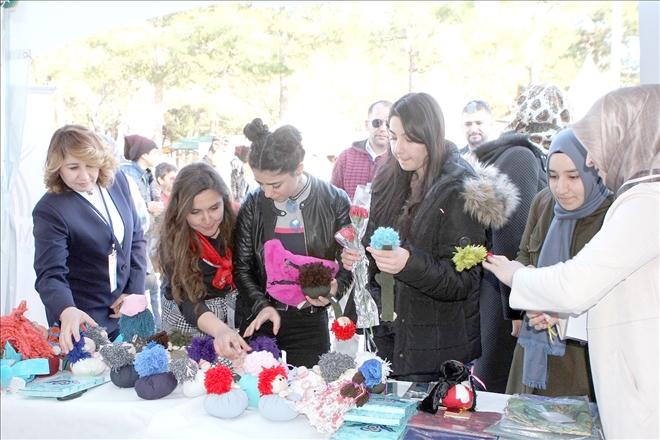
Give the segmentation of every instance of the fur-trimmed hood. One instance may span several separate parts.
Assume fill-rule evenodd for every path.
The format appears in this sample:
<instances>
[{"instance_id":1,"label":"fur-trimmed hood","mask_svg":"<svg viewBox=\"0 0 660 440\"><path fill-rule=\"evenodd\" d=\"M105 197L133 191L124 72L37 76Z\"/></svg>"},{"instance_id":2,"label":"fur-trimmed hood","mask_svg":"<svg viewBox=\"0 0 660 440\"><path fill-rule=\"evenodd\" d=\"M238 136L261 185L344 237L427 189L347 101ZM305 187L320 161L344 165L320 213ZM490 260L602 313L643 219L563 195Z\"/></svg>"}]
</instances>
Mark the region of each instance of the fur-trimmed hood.
<instances>
[{"instance_id":1,"label":"fur-trimmed hood","mask_svg":"<svg viewBox=\"0 0 660 440\"><path fill-rule=\"evenodd\" d=\"M464 211L486 227L496 230L504 226L514 213L520 201L519 190L506 174L499 171L496 167L482 164L470 153L463 157L475 171L478 177L465 179L461 196L465 199Z\"/></svg>"}]
</instances>

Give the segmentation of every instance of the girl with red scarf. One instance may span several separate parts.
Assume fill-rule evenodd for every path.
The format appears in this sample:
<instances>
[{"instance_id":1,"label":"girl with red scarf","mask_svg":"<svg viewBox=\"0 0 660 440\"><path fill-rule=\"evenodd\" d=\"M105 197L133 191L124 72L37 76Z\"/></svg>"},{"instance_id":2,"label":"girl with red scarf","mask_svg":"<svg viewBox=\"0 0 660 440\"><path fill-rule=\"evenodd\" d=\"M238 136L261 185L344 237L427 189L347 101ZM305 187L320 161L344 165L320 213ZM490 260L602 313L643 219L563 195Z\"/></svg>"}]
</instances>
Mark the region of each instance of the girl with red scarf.
<instances>
[{"instance_id":1,"label":"girl with red scarf","mask_svg":"<svg viewBox=\"0 0 660 440\"><path fill-rule=\"evenodd\" d=\"M157 258L163 274L163 330L169 332L175 329L197 336L213 335L215 351L220 355L232 359L238 357L243 350L250 351L249 346L238 334L234 327L234 317L236 290L232 274L233 268L232 259L233 231L236 220L236 213L232 206L229 189L218 173L206 163L200 162L188 165L181 169L173 186L169 202L160 226Z\"/></svg>"}]
</instances>

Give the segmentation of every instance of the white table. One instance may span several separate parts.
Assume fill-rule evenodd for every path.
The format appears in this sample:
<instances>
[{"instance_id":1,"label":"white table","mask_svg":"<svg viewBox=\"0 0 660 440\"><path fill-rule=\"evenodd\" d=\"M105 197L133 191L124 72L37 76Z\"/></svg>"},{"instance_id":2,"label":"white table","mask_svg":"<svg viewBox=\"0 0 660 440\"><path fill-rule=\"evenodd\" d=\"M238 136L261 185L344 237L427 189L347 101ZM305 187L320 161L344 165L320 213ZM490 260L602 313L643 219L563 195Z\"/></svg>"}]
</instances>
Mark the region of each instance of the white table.
<instances>
[{"instance_id":1,"label":"white table","mask_svg":"<svg viewBox=\"0 0 660 440\"><path fill-rule=\"evenodd\" d=\"M257 410L248 409L240 416L234 419L220 419L209 415L203 407L205 396L194 398L185 397L179 385L168 397L157 400L149 401L139 398L133 389L121 389L109 382L85 392L81 397L68 401L60 401L50 398L31 398L8 394L2 396L0 407L0 438L5 439L62 439L67 438L90 439L94 438L195 439L211 438L216 439L326 439L324 435L317 432L302 415L289 422L272 422L262 417ZM502 412L506 402L510 396L479 391L477 401L477 410ZM397 391L400 395L407 390L406 383L400 383Z\"/></svg>"}]
</instances>

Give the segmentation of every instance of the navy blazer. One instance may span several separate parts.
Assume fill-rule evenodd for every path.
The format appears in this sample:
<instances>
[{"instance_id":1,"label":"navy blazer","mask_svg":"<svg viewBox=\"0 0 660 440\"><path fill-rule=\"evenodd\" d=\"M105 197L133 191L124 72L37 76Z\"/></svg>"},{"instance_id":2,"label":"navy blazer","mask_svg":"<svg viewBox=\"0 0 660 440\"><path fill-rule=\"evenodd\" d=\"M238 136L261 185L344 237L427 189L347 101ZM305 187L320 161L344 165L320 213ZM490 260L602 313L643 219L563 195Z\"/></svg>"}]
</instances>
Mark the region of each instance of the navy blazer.
<instances>
[{"instance_id":1,"label":"navy blazer","mask_svg":"<svg viewBox=\"0 0 660 440\"><path fill-rule=\"evenodd\" d=\"M84 198L71 190L62 194L46 193L33 209L35 248L34 268L37 276L35 286L45 306L49 325L58 322L61 313L66 307L74 306L90 315L100 326L106 327L109 335L118 329L118 319L108 317L113 313L109 306L123 293L144 294L146 271L146 244L141 225L129 188L126 176L118 170L113 185L108 191L123 221L125 230L123 246L119 243L115 235ZM111 292L108 270L108 257L112 252L111 238L117 251L117 289Z\"/></svg>"}]
</instances>

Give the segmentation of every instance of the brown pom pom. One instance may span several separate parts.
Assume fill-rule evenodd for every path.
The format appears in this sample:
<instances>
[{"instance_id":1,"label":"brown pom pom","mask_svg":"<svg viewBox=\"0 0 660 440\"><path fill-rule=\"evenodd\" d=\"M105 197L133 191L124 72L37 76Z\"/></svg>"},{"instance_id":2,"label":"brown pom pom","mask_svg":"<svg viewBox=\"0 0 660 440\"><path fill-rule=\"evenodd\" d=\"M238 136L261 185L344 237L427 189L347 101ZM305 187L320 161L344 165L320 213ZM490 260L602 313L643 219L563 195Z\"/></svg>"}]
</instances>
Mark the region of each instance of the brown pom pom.
<instances>
[{"instance_id":1,"label":"brown pom pom","mask_svg":"<svg viewBox=\"0 0 660 440\"><path fill-rule=\"evenodd\" d=\"M169 339L166 331L162 331L158 333L151 336L147 338L146 343L148 343L152 341L154 341L162 346L167 349L168 347Z\"/></svg>"}]
</instances>

